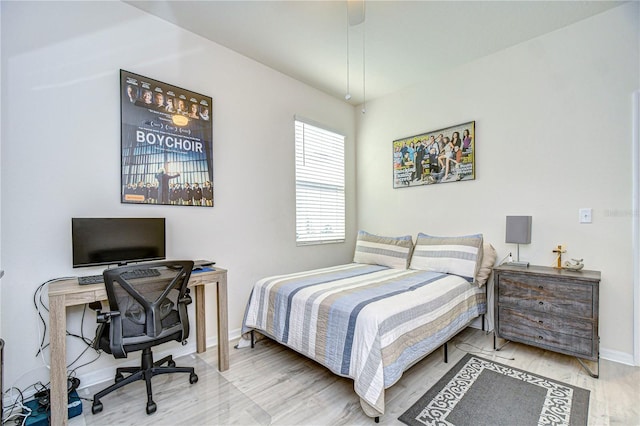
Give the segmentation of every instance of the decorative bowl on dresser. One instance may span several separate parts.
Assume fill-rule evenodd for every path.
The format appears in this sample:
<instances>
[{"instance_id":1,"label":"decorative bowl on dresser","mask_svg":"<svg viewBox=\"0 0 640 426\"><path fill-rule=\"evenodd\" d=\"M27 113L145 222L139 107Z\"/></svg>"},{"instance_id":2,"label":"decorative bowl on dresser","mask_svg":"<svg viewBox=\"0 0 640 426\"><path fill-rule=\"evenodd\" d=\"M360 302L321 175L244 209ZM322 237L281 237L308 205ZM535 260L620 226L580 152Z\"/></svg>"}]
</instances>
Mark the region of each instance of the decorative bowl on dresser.
<instances>
[{"instance_id":1,"label":"decorative bowl on dresser","mask_svg":"<svg viewBox=\"0 0 640 426\"><path fill-rule=\"evenodd\" d=\"M522 267L502 265L494 268L494 313L495 317L494 338L494 349L499 350L509 341L517 342L576 357L584 369L594 378L599 377L599 350L598 315L600 272L587 270L575 271L539 266ZM583 359L598 363L596 374L584 363ZM501 346L496 348L496 337L508 340Z\"/></svg>"}]
</instances>

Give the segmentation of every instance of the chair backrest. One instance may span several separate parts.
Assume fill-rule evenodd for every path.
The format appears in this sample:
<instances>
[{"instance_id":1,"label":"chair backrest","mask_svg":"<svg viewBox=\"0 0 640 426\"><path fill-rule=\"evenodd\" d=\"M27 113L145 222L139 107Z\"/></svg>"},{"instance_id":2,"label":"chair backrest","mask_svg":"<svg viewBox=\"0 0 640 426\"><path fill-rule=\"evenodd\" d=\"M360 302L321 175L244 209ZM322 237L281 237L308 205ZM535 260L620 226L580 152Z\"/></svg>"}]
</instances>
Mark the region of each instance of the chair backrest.
<instances>
[{"instance_id":1,"label":"chair backrest","mask_svg":"<svg viewBox=\"0 0 640 426\"><path fill-rule=\"evenodd\" d=\"M110 309L109 316L110 325L109 344L114 357L126 357L126 352L159 344L171 340L184 341L189 335L189 326L186 305L191 302L187 287L193 266L193 261L161 261L141 265L127 266L104 270L103 275ZM160 275L149 277L136 277L141 269L156 270Z\"/></svg>"}]
</instances>

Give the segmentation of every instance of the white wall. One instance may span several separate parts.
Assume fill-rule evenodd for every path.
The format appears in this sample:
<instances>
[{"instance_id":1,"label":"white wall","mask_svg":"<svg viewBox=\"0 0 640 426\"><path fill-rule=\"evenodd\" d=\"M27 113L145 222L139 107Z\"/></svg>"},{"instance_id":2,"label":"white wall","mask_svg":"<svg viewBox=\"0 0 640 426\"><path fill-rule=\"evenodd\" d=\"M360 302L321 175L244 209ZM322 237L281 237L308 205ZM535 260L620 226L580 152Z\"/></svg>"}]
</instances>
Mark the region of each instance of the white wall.
<instances>
[{"instance_id":1,"label":"white wall","mask_svg":"<svg viewBox=\"0 0 640 426\"><path fill-rule=\"evenodd\" d=\"M0 242L2 238L2 228L1 224L2 208L1 209L2 204L1 189L2 185L1 183L2 179L0 173ZM1 148L2 142L2 106L0 101L0 146ZM2 19L1 17L2 11L0 8L0 46L2 46ZM2 268L2 258L1 243L0 245L0 279L4 272ZM3 335L2 317L0 314L0 340ZM0 291L0 308L2 305L2 291ZM2 67L0 67L0 81L2 81ZM2 95L2 88L0 84L0 100ZM0 148L0 163L1 164L2 153ZM2 388L2 383L0 383L0 388ZM1 280L0 285L1 287Z\"/></svg>"},{"instance_id":2,"label":"white wall","mask_svg":"<svg viewBox=\"0 0 640 426\"><path fill-rule=\"evenodd\" d=\"M632 2L565 28L465 65L411 89L368 103L366 115L359 119L357 152L358 226L364 230L391 235L426 233L438 235L458 235L480 232L495 246L501 258L516 247L504 243L505 215L533 215L532 244L520 247L521 258L534 264L551 265L555 259L552 249L558 244L566 244L566 258L584 258L586 268L602 271L600 298L600 331L602 356L632 364L633 340L633 266L631 231L632 217L631 118L632 92L639 87L639 45L638 2ZM476 120L476 181L396 189L392 188L392 140L446 127ZM593 208L593 224L578 224L578 210L581 206Z\"/></svg>"},{"instance_id":3,"label":"white wall","mask_svg":"<svg viewBox=\"0 0 640 426\"><path fill-rule=\"evenodd\" d=\"M266 275L348 262L352 256L355 233L355 120L353 107L235 53L120 2L102 2L2 2L2 56L1 235L2 265L6 272L1 288L1 317L5 347L5 385L24 388L37 380L48 381L48 371L35 356L38 346L38 320L32 301L34 290L45 280L61 276L100 273L102 269L72 270L70 218L88 216L92 217L163 216L167 218L168 258L210 258L229 271L229 330L237 335L252 283ZM119 203L120 168L119 72L120 68L214 97L213 118L215 208L123 205ZM295 247L294 141L293 114L309 117L347 135L347 243L327 246ZM208 294L207 334L209 343L216 343L215 298L212 289ZM107 355L96 364L78 371L81 379L114 363ZM74 309L68 323L71 332L80 333L81 308ZM80 354L84 345L68 338L68 362ZM91 338L96 327L93 315L87 316L84 333Z\"/></svg>"}]
</instances>

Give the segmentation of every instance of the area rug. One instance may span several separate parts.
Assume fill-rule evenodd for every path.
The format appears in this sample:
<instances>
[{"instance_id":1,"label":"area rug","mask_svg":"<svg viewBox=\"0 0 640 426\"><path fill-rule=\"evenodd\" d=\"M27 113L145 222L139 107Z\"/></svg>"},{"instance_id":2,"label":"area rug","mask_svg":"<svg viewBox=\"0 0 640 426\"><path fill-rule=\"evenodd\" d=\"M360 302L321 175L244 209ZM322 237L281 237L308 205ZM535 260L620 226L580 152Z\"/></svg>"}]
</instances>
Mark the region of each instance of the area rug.
<instances>
[{"instance_id":1,"label":"area rug","mask_svg":"<svg viewBox=\"0 0 640 426\"><path fill-rule=\"evenodd\" d=\"M411 407L399 417L400 421L411 426L434 425L476 426L481 425L587 425L590 391L553 380L482 358L468 353L424 395Z\"/></svg>"}]
</instances>

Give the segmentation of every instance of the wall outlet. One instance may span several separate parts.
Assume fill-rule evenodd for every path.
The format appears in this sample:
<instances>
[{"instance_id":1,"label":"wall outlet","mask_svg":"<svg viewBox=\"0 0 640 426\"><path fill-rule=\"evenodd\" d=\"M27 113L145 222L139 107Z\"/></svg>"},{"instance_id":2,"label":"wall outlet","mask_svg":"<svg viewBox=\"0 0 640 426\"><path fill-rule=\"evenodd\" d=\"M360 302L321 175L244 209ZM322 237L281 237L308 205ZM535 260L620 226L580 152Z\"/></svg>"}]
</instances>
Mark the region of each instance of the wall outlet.
<instances>
[{"instance_id":1,"label":"wall outlet","mask_svg":"<svg viewBox=\"0 0 640 426\"><path fill-rule=\"evenodd\" d=\"M579 223L592 223L592 209L590 208L580 208L579 211Z\"/></svg>"}]
</instances>

